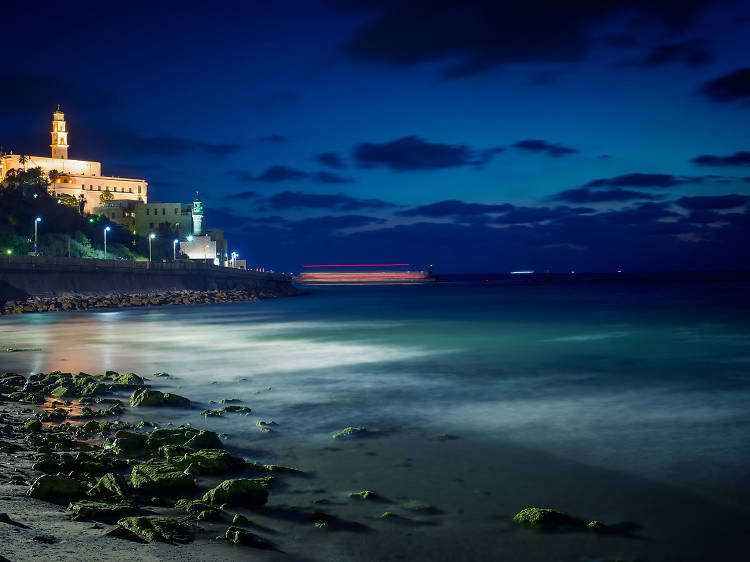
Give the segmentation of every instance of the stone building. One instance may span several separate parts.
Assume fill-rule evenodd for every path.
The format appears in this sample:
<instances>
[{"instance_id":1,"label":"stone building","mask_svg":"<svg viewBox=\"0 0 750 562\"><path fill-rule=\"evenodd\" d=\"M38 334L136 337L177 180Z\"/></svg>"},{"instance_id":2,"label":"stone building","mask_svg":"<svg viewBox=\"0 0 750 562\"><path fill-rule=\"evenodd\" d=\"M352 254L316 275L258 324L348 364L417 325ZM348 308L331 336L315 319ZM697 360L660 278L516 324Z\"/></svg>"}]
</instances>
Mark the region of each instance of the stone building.
<instances>
[{"instance_id":1,"label":"stone building","mask_svg":"<svg viewBox=\"0 0 750 562\"><path fill-rule=\"evenodd\" d=\"M101 175L101 162L68 159L69 141L69 133L63 112L59 107L53 114L51 137L51 157L8 154L0 157L0 183L11 169L28 169L38 167L51 179L50 191L58 195L68 195L84 202L84 211L91 213L95 207L105 205L101 200L102 193L109 192L113 197L112 201L128 201L129 205L121 205L117 208L127 208L130 212L136 202L148 203L148 184L146 180Z\"/></svg>"}]
</instances>

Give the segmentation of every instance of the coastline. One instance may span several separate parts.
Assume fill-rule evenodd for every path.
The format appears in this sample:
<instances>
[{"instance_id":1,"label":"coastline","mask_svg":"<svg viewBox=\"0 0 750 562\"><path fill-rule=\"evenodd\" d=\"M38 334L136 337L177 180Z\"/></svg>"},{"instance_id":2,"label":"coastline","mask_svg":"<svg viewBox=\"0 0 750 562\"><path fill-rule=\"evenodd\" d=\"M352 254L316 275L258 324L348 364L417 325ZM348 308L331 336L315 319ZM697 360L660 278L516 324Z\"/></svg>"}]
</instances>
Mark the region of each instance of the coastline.
<instances>
[{"instance_id":1,"label":"coastline","mask_svg":"<svg viewBox=\"0 0 750 562\"><path fill-rule=\"evenodd\" d=\"M7 300L0 306L0 315L6 315L43 312L73 311L115 308L134 308L143 307L225 303L232 302L251 302L268 299L304 295L304 292L290 284L286 286L271 287L257 290L249 289L211 290L207 291L189 290L143 293L136 293L101 295L70 295L54 297L32 297L25 299Z\"/></svg>"}]
</instances>

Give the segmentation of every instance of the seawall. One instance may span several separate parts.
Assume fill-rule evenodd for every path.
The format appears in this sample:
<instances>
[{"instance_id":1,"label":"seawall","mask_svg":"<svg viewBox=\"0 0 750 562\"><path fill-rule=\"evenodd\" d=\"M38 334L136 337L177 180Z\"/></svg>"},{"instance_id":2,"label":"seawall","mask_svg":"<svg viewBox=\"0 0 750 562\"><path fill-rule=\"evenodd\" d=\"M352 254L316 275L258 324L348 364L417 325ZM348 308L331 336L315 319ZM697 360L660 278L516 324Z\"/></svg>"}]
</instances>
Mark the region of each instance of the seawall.
<instances>
[{"instance_id":1,"label":"seawall","mask_svg":"<svg viewBox=\"0 0 750 562\"><path fill-rule=\"evenodd\" d=\"M284 290L291 287L291 278L287 275L240 270L199 263L188 263L138 262L117 260L81 259L23 256L0 256L0 301L25 299L29 297L98 296L117 294L156 294L179 291L274 290Z\"/></svg>"}]
</instances>

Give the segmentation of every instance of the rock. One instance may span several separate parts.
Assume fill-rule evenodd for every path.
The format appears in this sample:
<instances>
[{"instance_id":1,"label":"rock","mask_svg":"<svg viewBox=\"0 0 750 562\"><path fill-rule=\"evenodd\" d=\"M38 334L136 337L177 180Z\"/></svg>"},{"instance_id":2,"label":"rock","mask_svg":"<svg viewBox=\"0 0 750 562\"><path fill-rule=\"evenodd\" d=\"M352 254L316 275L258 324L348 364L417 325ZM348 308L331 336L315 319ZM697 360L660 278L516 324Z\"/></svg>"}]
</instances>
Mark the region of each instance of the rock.
<instances>
[{"instance_id":1,"label":"rock","mask_svg":"<svg viewBox=\"0 0 750 562\"><path fill-rule=\"evenodd\" d=\"M349 493L349 497L358 497L363 500L368 500L377 498L377 494L375 492L368 490L364 490L362 491Z\"/></svg>"},{"instance_id":2,"label":"rock","mask_svg":"<svg viewBox=\"0 0 750 562\"><path fill-rule=\"evenodd\" d=\"M188 513L196 516L202 512L209 511L214 511L218 516L220 514L220 510L209 504L201 500L192 500L184 498L179 500L175 503L174 507L178 509L183 509Z\"/></svg>"},{"instance_id":3,"label":"rock","mask_svg":"<svg viewBox=\"0 0 750 562\"><path fill-rule=\"evenodd\" d=\"M78 481L72 478L61 475L49 475L45 474L36 479L32 484L26 494L30 497L50 501L68 501L82 496L84 492L82 484Z\"/></svg>"},{"instance_id":4,"label":"rock","mask_svg":"<svg viewBox=\"0 0 750 562\"><path fill-rule=\"evenodd\" d=\"M254 509L260 507L266 503L268 499L268 492L266 486L254 480L250 479L241 478L237 479L226 480L214 488L210 490L203 496L203 500L213 505L219 505L226 504L231 506L246 507Z\"/></svg>"},{"instance_id":5,"label":"rock","mask_svg":"<svg viewBox=\"0 0 750 562\"><path fill-rule=\"evenodd\" d=\"M171 497L181 496L195 488L195 482L191 476L165 462L152 460L147 463L134 466L131 473L130 482L135 492L144 495L155 495Z\"/></svg>"},{"instance_id":6,"label":"rock","mask_svg":"<svg viewBox=\"0 0 750 562\"><path fill-rule=\"evenodd\" d=\"M157 372L159 373L155 373L151 376L158 377L170 377L170 375L168 373L164 372Z\"/></svg>"},{"instance_id":7,"label":"rock","mask_svg":"<svg viewBox=\"0 0 750 562\"><path fill-rule=\"evenodd\" d=\"M73 511L73 519L76 520L108 519L119 518L137 511L137 508L133 502L125 500L114 503L110 503L87 500L82 500L68 504L68 510Z\"/></svg>"},{"instance_id":8,"label":"rock","mask_svg":"<svg viewBox=\"0 0 750 562\"><path fill-rule=\"evenodd\" d=\"M149 436L145 435L121 430L115 433L115 438L111 445L112 450L118 455L123 456L138 456L144 453Z\"/></svg>"},{"instance_id":9,"label":"rock","mask_svg":"<svg viewBox=\"0 0 750 562\"><path fill-rule=\"evenodd\" d=\"M45 422L59 423L63 421L67 418L67 411L62 408L56 408L52 410L47 410L40 413L39 416L40 421Z\"/></svg>"},{"instance_id":10,"label":"rock","mask_svg":"<svg viewBox=\"0 0 750 562\"><path fill-rule=\"evenodd\" d=\"M513 517L513 522L517 524L529 527L541 529L569 525L578 525L580 522L569 515L553 509L543 508L525 508Z\"/></svg>"},{"instance_id":11,"label":"rock","mask_svg":"<svg viewBox=\"0 0 750 562\"><path fill-rule=\"evenodd\" d=\"M57 398L70 397L75 395L73 389L67 386L61 385L53 389L49 394Z\"/></svg>"},{"instance_id":12,"label":"rock","mask_svg":"<svg viewBox=\"0 0 750 562\"><path fill-rule=\"evenodd\" d=\"M233 473L246 467L244 459L232 456L227 452L221 449L204 449L193 453L186 453L182 457L178 458L173 457L168 459L174 466L183 470L192 467L191 474L197 474L213 475Z\"/></svg>"},{"instance_id":13,"label":"rock","mask_svg":"<svg viewBox=\"0 0 750 562\"><path fill-rule=\"evenodd\" d=\"M128 540L135 542L142 543L148 542L135 533L118 525L115 525L110 527L104 532L104 536L123 539Z\"/></svg>"},{"instance_id":14,"label":"rock","mask_svg":"<svg viewBox=\"0 0 750 562\"><path fill-rule=\"evenodd\" d=\"M378 517L381 519L398 518L399 516L393 512L387 511L383 513Z\"/></svg>"},{"instance_id":15,"label":"rock","mask_svg":"<svg viewBox=\"0 0 750 562\"><path fill-rule=\"evenodd\" d=\"M164 406L185 407L190 407L190 400L179 395L151 390L143 387L134 391L130 398L130 407Z\"/></svg>"},{"instance_id":16,"label":"rock","mask_svg":"<svg viewBox=\"0 0 750 562\"><path fill-rule=\"evenodd\" d=\"M192 537L190 533L189 522L183 518L176 518L156 516L142 516L138 517L126 517L118 520L117 525L142 537L150 541L154 541L170 543L187 543L192 541Z\"/></svg>"},{"instance_id":17,"label":"rock","mask_svg":"<svg viewBox=\"0 0 750 562\"><path fill-rule=\"evenodd\" d=\"M143 378L131 372L114 378L115 382L121 385L132 386L142 386L146 383Z\"/></svg>"},{"instance_id":18,"label":"rock","mask_svg":"<svg viewBox=\"0 0 750 562\"><path fill-rule=\"evenodd\" d=\"M97 382L90 382L79 387L79 395L82 396L87 397L104 394L110 391L109 385L103 383Z\"/></svg>"},{"instance_id":19,"label":"rock","mask_svg":"<svg viewBox=\"0 0 750 562\"><path fill-rule=\"evenodd\" d=\"M298 469L281 465L269 464L264 464L257 462L248 462L247 466L256 470L260 472L281 473L301 473L304 472Z\"/></svg>"},{"instance_id":20,"label":"rock","mask_svg":"<svg viewBox=\"0 0 750 562\"><path fill-rule=\"evenodd\" d=\"M596 532L603 532L608 530L608 526L598 520L595 520L588 522L587 527L590 530Z\"/></svg>"},{"instance_id":21,"label":"rock","mask_svg":"<svg viewBox=\"0 0 750 562\"><path fill-rule=\"evenodd\" d=\"M220 410L203 409L200 413L201 416L206 417L219 417L223 416L223 412Z\"/></svg>"},{"instance_id":22,"label":"rock","mask_svg":"<svg viewBox=\"0 0 750 562\"><path fill-rule=\"evenodd\" d=\"M35 419L29 419L24 425L25 429L30 432L39 432L42 428L42 424L39 420Z\"/></svg>"},{"instance_id":23,"label":"rock","mask_svg":"<svg viewBox=\"0 0 750 562\"><path fill-rule=\"evenodd\" d=\"M248 524L249 522L248 518L245 516L241 514L235 514L232 520L233 525L241 525Z\"/></svg>"},{"instance_id":24,"label":"rock","mask_svg":"<svg viewBox=\"0 0 750 562\"><path fill-rule=\"evenodd\" d=\"M132 494L132 487L128 478L123 475L114 473L107 473L99 479L99 480L89 491L89 495L93 497L103 498L122 497Z\"/></svg>"},{"instance_id":25,"label":"rock","mask_svg":"<svg viewBox=\"0 0 750 562\"><path fill-rule=\"evenodd\" d=\"M222 404L233 403L237 402L241 402L242 401L238 398L224 398L226 399L221 399L220 402Z\"/></svg>"},{"instance_id":26,"label":"rock","mask_svg":"<svg viewBox=\"0 0 750 562\"><path fill-rule=\"evenodd\" d=\"M208 448L215 449L219 449L223 448L221 441L215 432L204 430L197 430L193 428L184 427L173 429L155 429L148 437L146 444L146 451L152 453L156 453L160 447L167 445L177 445L194 449L203 449Z\"/></svg>"},{"instance_id":27,"label":"rock","mask_svg":"<svg viewBox=\"0 0 750 562\"><path fill-rule=\"evenodd\" d=\"M225 413L241 413L248 416L252 411L250 407L244 406L230 405L226 405L219 409L219 412Z\"/></svg>"},{"instance_id":28,"label":"rock","mask_svg":"<svg viewBox=\"0 0 750 562\"><path fill-rule=\"evenodd\" d=\"M268 544L255 534L247 530L236 526L232 526L227 529L224 535L217 537L217 539L229 541L237 545L249 546L256 548L268 548Z\"/></svg>"},{"instance_id":29,"label":"rock","mask_svg":"<svg viewBox=\"0 0 750 562\"><path fill-rule=\"evenodd\" d=\"M367 431L365 427L360 426L356 427L348 427L332 435L333 439L337 439L355 436L359 435Z\"/></svg>"}]
</instances>

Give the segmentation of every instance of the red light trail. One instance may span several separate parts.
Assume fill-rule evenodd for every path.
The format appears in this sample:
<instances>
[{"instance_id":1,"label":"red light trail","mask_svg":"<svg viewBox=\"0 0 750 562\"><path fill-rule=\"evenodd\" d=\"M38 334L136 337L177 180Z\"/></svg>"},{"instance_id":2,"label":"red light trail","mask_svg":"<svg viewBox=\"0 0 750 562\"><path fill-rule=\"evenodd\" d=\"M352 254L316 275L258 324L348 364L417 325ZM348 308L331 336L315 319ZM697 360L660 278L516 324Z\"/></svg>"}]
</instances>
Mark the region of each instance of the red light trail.
<instances>
[{"instance_id":1,"label":"red light trail","mask_svg":"<svg viewBox=\"0 0 750 562\"><path fill-rule=\"evenodd\" d=\"M393 263L391 264L344 264L308 265L303 265L302 268L319 267L373 267L396 266L408 266L411 264L405 263Z\"/></svg>"}]
</instances>

